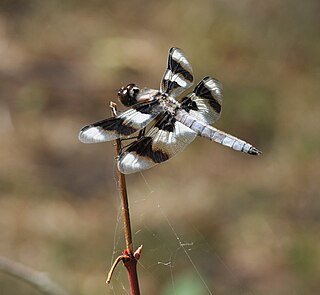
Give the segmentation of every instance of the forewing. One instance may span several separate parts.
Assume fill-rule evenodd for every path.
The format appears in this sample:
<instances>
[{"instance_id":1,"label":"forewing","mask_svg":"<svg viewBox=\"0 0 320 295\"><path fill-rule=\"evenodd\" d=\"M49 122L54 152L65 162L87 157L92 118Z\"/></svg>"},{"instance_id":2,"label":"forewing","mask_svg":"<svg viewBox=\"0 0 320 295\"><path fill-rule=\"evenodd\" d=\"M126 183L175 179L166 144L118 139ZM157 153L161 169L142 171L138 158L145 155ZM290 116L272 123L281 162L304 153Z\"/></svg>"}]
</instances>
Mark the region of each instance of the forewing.
<instances>
[{"instance_id":1,"label":"forewing","mask_svg":"<svg viewBox=\"0 0 320 295\"><path fill-rule=\"evenodd\" d=\"M194 140L197 135L194 131L179 122L169 113L165 113L149 131L146 135L142 137L129 146L120 156L118 160L118 168L122 173L127 174L138 172L148 169L158 164L168 160L183 150L190 143Z\"/></svg>"},{"instance_id":2,"label":"forewing","mask_svg":"<svg viewBox=\"0 0 320 295\"><path fill-rule=\"evenodd\" d=\"M221 114L222 106L222 86L219 81L213 78L209 77L204 77L198 84L195 88L193 92L187 96L182 100L181 107L187 111L191 115L198 120L202 122L207 124L211 124L217 120L218 120Z\"/></svg>"},{"instance_id":3,"label":"forewing","mask_svg":"<svg viewBox=\"0 0 320 295\"><path fill-rule=\"evenodd\" d=\"M187 89L192 86L193 82L193 77L192 68L186 56L182 50L177 48L171 48L169 51L167 68L165 72L161 82L160 89L162 93L166 93L172 97L176 97L183 93Z\"/></svg>"},{"instance_id":4,"label":"forewing","mask_svg":"<svg viewBox=\"0 0 320 295\"><path fill-rule=\"evenodd\" d=\"M163 107L159 105L158 101L154 100L154 101L136 104L130 109L124 112L117 117L113 117L100 121L94 123L86 126L81 129L79 135L79 140L84 143L96 143L114 140L118 138L125 137L130 135L144 128L152 121L163 111Z\"/></svg>"}]
</instances>

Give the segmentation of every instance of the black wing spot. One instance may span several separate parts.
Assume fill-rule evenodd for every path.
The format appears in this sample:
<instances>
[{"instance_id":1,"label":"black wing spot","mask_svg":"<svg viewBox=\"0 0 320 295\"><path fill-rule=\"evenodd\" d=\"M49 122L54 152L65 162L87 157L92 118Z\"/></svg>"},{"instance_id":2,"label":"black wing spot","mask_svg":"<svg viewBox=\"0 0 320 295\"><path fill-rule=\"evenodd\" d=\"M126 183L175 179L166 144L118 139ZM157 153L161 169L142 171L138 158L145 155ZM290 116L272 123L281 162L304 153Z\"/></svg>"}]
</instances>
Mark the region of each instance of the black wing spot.
<instances>
[{"instance_id":1,"label":"black wing spot","mask_svg":"<svg viewBox=\"0 0 320 295\"><path fill-rule=\"evenodd\" d=\"M159 104L158 100L156 100L149 102L145 102L138 104L134 105L132 108L144 114L149 114L158 113L159 109L160 108L155 108L156 105L160 105Z\"/></svg>"},{"instance_id":2,"label":"black wing spot","mask_svg":"<svg viewBox=\"0 0 320 295\"><path fill-rule=\"evenodd\" d=\"M202 98L208 99L209 101L210 106L218 113L220 114L221 112L221 106L220 104L212 94L212 91L206 87L203 80L195 87L194 91L195 95Z\"/></svg>"},{"instance_id":3,"label":"black wing spot","mask_svg":"<svg viewBox=\"0 0 320 295\"><path fill-rule=\"evenodd\" d=\"M151 159L152 161L156 163L160 163L165 161L169 159L169 156L165 153L161 151L153 151L152 148L152 138L150 137L144 137L139 140L131 145L127 150L126 152L134 152L138 155L142 157L146 157Z\"/></svg>"},{"instance_id":4,"label":"black wing spot","mask_svg":"<svg viewBox=\"0 0 320 295\"><path fill-rule=\"evenodd\" d=\"M168 80L164 80L164 89L166 89L166 93L168 93L173 90L178 88L182 86L175 81Z\"/></svg>"},{"instance_id":5,"label":"black wing spot","mask_svg":"<svg viewBox=\"0 0 320 295\"><path fill-rule=\"evenodd\" d=\"M189 113L191 109L192 110L197 111L199 110L197 105L195 101L193 101L190 97L186 97L182 100L181 105L181 107L186 111Z\"/></svg>"},{"instance_id":6,"label":"black wing spot","mask_svg":"<svg viewBox=\"0 0 320 295\"><path fill-rule=\"evenodd\" d=\"M221 113L221 105L215 100L217 99L211 99L213 100L209 100L209 103L212 108L219 114Z\"/></svg>"},{"instance_id":7,"label":"black wing spot","mask_svg":"<svg viewBox=\"0 0 320 295\"><path fill-rule=\"evenodd\" d=\"M168 67L170 67L170 69L173 73L174 74L180 74L187 80L191 82L193 82L193 78L192 74L181 65L182 64L178 62L171 57Z\"/></svg>"},{"instance_id":8,"label":"black wing spot","mask_svg":"<svg viewBox=\"0 0 320 295\"><path fill-rule=\"evenodd\" d=\"M168 112L165 112L158 120L158 121L155 125L159 130L163 130L169 132L174 132L174 129L176 120L172 114Z\"/></svg>"},{"instance_id":9,"label":"black wing spot","mask_svg":"<svg viewBox=\"0 0 320 295\"><path fill-rule=\"evenodd\" d=\"M83 128L82 131L92 127L99 127L105 130L110 131L117 131L119 134L124 135L129 135L137 131L138 130L130 126L124 124L124 120L123 118L119 118L115 117L117 118L109 118L105 120L100 121Z\"/></svg>"}]
</instances>

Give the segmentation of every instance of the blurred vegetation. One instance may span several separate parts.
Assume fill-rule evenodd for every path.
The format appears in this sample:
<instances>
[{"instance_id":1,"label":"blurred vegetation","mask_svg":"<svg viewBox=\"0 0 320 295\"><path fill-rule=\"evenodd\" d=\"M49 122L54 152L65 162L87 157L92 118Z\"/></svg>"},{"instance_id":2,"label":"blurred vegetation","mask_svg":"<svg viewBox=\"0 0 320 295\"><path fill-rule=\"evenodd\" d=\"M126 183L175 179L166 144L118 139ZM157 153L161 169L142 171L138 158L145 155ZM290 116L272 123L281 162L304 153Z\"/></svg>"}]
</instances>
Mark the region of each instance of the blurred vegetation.
<instances>
[{"instance_id":1,"label":"blurred vegetation","mask_svg":"<svg viewBox=\"0 0 320 295\"><path fill-rule=\"evenodd\" d=\"M89 146L79 143L77 138L79 127L110 115L109 100L116 100L117 88L130 82L143 86L157 88L165 67L168 49L173 46L183 48L192 63L197 82L207 74L220 80L224 86L224 113L216 126L252 143L265 153L259 158L252 158L201 139L197 140L180 155L167 163L143 173L129 176L128 183L135 245L145 245L139 268L142 294L208 294L202 278L214 294L319 294L320 284L319 186L320 172L320 102L320 4L317 0L251 1L220 0L180 1L73 1L5 0L0 2L0 163L0 254L49 274L54 280L73 294L128 294L126 274L122 267L118 267L111 289L103 284L112 259L123 249L122 228L119 213L119 201L115 175L114 148L111 143ZM36 294L32 287L0 273L0 294ZM186 252L178 245L177 237L184 243ZM201 276L197 273L186 254L190 256Z\"/></svg>"}]
</instances>

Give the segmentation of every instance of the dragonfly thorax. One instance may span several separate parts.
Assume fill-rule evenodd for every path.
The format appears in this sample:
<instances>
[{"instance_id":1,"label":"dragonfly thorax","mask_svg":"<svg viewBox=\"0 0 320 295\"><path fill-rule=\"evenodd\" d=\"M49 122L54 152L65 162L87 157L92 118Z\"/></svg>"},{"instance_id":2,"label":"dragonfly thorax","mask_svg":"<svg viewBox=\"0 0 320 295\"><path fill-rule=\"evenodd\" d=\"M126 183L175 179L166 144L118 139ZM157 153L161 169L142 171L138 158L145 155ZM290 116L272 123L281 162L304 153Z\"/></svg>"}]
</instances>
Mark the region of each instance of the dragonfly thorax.
<instances>
[{"instance_id":1,"label":"dragonfly thorax","mask_svg":"<svg viewBox=\"0 0 320 295\"><path fill-rule=\"evenodd\" d=\"M161 106L167 111L172 114L174 114L177 108L180 107L180 103L172 97L169 95L165 93L159 93L158 97L157 98Z\"/></svg>"}]
</instances>

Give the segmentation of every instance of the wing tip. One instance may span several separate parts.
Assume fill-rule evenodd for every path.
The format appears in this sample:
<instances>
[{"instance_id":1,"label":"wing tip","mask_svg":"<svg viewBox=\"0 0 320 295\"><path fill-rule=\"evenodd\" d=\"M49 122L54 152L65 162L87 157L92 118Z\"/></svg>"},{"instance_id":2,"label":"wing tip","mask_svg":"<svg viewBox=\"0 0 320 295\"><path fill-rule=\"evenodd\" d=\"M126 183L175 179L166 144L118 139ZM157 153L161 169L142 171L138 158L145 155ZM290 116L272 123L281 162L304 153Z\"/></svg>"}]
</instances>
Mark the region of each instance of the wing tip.
<instances>
[{"instance_id":1,"label":"wing tip","mask_svg":"<svg viewBox=\"0 0 320 295\"><path fill-rule=\"evenodd\" d=\"M117 163L117 167L120 172L125 175L131 174L145 170L140 167L135 166L133 165L129 165L133 163L129 163L128 165L124 159L127 154L122 154L118 159Z\"/></svg>"},{"instance_id":2,"label":"wing tip","mask_svg":"<svg viewBox=\"0 0 320 295\"><path fill-rule=\"evenodd\" d=\"M201 80L204 82L213 81L214 84L220 88L220 92L221 91L223 90L223 86L221 82L217 79L210 76L206 76Z\"/></svg>"},{"instance_id":3,"label":"wing tip","mask_svg":"<svg viewBox=\"0 0 320 295\"><path fill-rule=\"evenodd\" d=\"M81 128L78 136L78 140L83 143L92 143L92 140L89 140L89 138L86 134L86 131L92 127L92 125L89 125L85 126Z\"/></svg>"},{"instance_id":4,"label":"wing tip","mask_svg":"<svg viewBox=\"0 0 320 295\"><path fill-rule=\"evenodd\" d=\"M95 141L91 138L87 136L81 132L80 132L78 136L78 140L82 143L88 144L95 143L97 142Z\"/></svg>"},{"instance_id":5,"label":"wing tip","mask_svg":"<svg viewBox=\"0 0 320 295\"><path fill-rule=\"evenodd\" d=\"M97 143L99 143L111 141L116 139L119 138L119 135L115 133L113 134L110 132L108 132L99 126L89 125L82 128L79 133L78 138L80 142L88 144Z\"/></svg>"}]
</instances>

